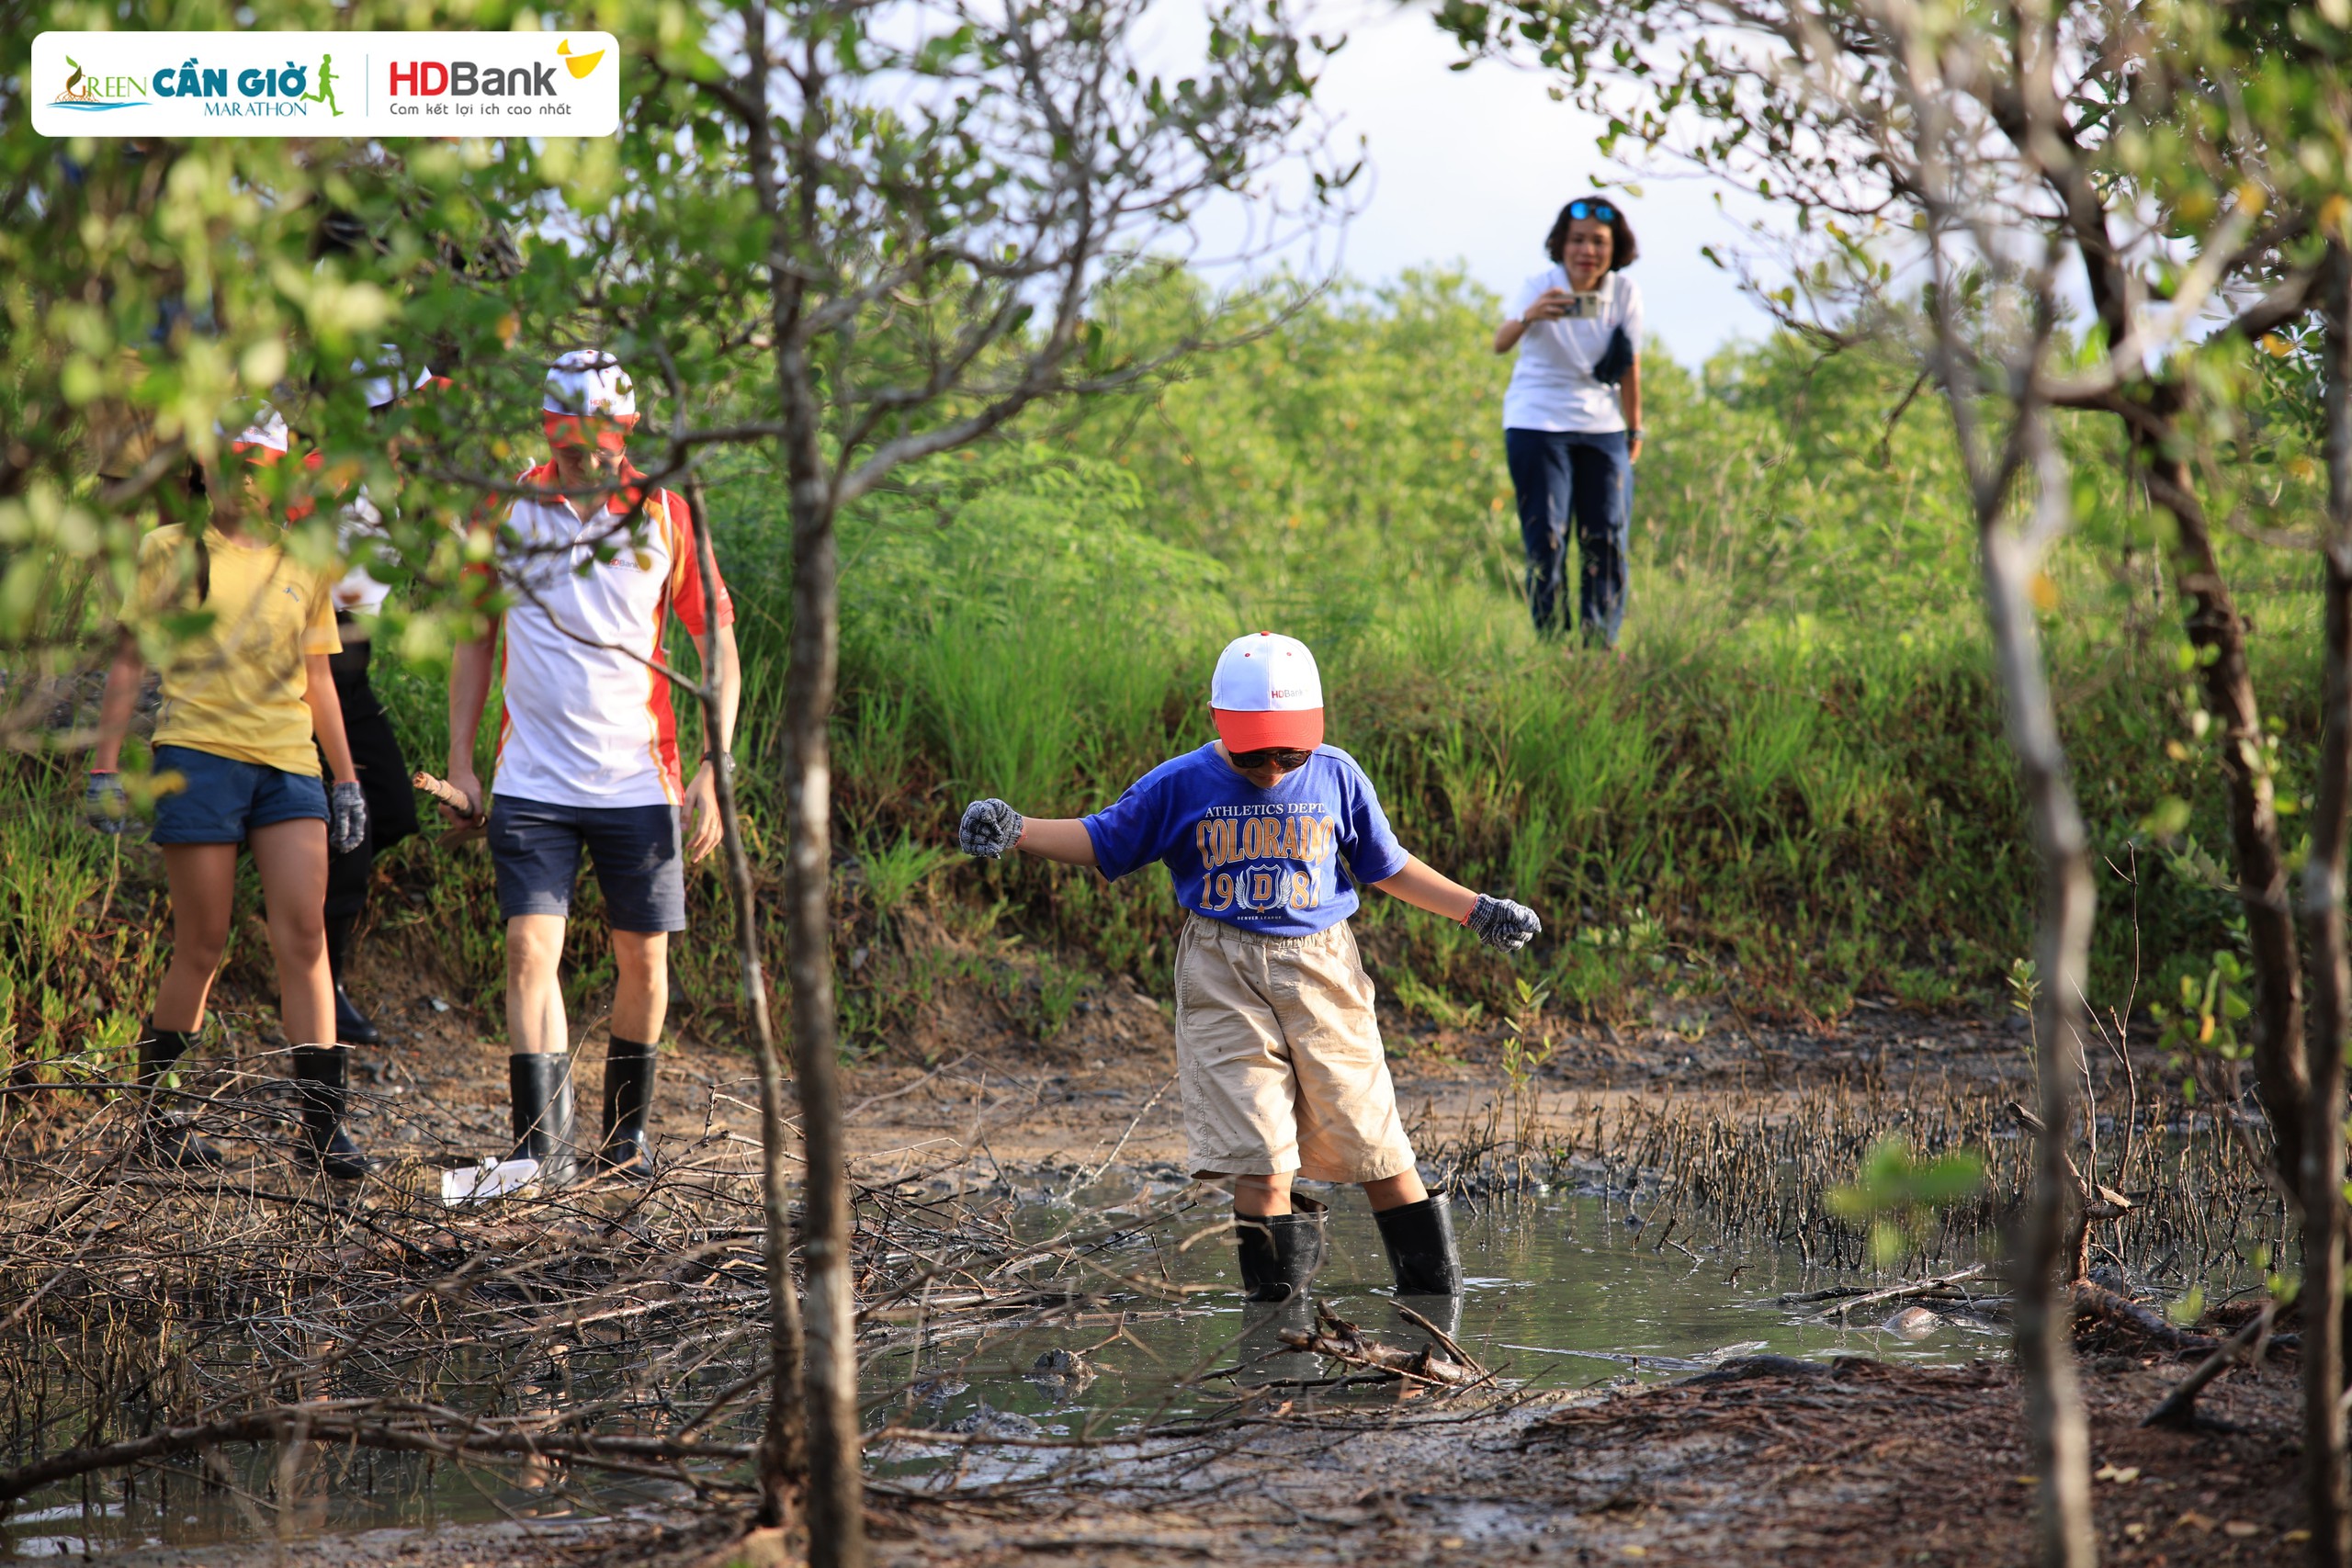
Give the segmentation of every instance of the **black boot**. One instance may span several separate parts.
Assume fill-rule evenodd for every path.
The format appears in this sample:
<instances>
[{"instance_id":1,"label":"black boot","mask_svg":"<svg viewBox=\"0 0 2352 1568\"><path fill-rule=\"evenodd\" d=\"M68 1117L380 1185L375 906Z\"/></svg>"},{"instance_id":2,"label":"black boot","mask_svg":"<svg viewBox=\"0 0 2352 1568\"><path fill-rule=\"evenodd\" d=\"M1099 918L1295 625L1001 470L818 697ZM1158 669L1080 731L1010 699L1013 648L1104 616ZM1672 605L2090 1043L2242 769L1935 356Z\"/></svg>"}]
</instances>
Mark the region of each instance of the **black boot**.
<instances>
[{"instance_id":1,"label":"black boot","mask_svg":"<svg viewBox=\"0 0 2352 1568\"><path fill-rule=\"evenodd\" d=\"M332 978L337 1039L345 1044L379 1044L381 1036L370 1020L354 1004L345 989L345 979L356 916L337 915L326 920L326 943Z\"/></svg>"},{"instance_id":2,"label":"black boot","mask_svg":"<svg viewBox=\"0 0 2352 1568\"><path fill-rule=\"evenodd\" d=\"M144 1156L156 1165L178 1169L217 1169L224 1163L220 1150L196 1134L187 1124L162 1109L159 1099L163 1077L187 1051L192 1040L189 1032L156 1029L151 1021L144 1036L138 1043L136 1079L141 1090L140 1141Z\"/></svg>"},{"instance_id":3,"label":"black boot","mask_svg":"<svg viewBox=\"0 0 2352 1568\"><path fill-rule=\"evenodd\" d=\"M298 1148L302 1163L336 1180L356 1180L368 1175L371 1164L345 1134L343 1124L347 1111L349 1049L344 1045L295 1045L293 1063L301 1118L301 1135Z\"/></svg>"},{"instance_id":4,"label":"black boot","mask_svg":"<svg viewBox=\"0 0 2352 1568\"><path fill-rule=\"evenodd\" d=\"M574 1100L569 1052L510 1055L510 1086L513 1130L517 1142L510 1158L532 1158L539 1163L537 1184L542 1190L569 1186L577 1175Z\"/></svg>"},{"instance_id":5,"label":"black boot","mask_svg":"<svg viewBox=\"0 0 2352 1568\"><path fill-rule=\"evenodd\" d=\"M652 1099L656 1067L656 1045L613 1036L607 1048L603 1091L603 1139L594 1162L600 1170L642 1179L652 1177L654 1162L646 1123Z\"/></svg>"},{"instance_id":6,"label":"black boot","mask_svg":"<svg viewBox=\"0 0 2352 1568\"><path fill-rule=\"evenodd\" d=\"M1317 1200L1295 1195L1293 1214L1261 1217L1235 1214L1241 1276L1248 1299L1257 1302L1283 1302L1304 1294L1325 1259L1327 1206Z\"/></svg>"},{"instance_id":7,"label":"black boot","mask_svg":"<svg viewBox=\"0 0 2352 1568\"><path fill-rule=\"evenodd\" d=\"M1464 1288L1449 1197L1441 1191L1417 1202L1376 1212L1374 1217L1392 1266L1397 1293L1458 1296Z\"/></svg>"}]
</instances>

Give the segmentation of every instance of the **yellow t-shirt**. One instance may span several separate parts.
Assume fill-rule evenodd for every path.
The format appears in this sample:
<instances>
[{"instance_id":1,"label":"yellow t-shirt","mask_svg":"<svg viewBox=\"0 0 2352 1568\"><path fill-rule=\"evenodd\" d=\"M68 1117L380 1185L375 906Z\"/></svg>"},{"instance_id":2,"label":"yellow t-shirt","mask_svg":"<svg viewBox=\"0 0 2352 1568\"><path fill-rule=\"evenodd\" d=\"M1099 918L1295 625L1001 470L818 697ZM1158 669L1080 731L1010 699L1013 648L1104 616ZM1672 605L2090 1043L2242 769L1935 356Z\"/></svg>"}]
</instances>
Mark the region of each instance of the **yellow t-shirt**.
<instances>
[{"instance_id":1,"label":"yellow t-shirt","mask_svg":"<svg viewBox=\"0 0 2352 1568\"><path fill-rule=\"evenodd\" d=\"M302 567L273 544L231 539L209 529L209 592L201 607L213 615L209 629L177 642L161 671L161 705L153 743L180 746L312 777L321 773L307 693L304 655L340 651L329 575ZM142 540L136 584L123 612L124 624L137 628L167 615L197 608L194 552L183 525L166 525Z\"/></svg>"}]
</instances>

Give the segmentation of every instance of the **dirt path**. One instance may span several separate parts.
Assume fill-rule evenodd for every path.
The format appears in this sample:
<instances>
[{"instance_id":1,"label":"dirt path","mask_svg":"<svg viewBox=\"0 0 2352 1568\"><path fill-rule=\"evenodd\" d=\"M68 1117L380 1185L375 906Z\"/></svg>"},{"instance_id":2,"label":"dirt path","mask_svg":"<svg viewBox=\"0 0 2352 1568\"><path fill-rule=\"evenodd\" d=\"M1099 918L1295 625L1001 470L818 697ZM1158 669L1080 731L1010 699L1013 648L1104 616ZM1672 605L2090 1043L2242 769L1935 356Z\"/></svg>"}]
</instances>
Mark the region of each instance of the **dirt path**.
<instances>
[{"instance_id":1,"label":"dirt path","mask_svg":"<svg viewBox=\"0 0 2352 1568\"><path fill-rule=\"evenodd\" d=\"M1025 1036L981 998L946 995L913 1048L846 1073L852 1149L861 1179L879 1183L944 1175L992 1181L1012 1169L1066 1169L1110 1163L1175 1169L1183 1157L1168 1011L1121 977L1088 998L1061 1037L1046 1045ZM1836 1031L1760 1025L1690 1003L1675 1026L1625 1032L1563 1024L1561 1044L1533 1082L1549 1104L1643 1094L1772 1096L1837 1084L1950 1084L1988 1088L2023 1080L2029 1066L2021 1020L1927 1016L1864 1007ZM356 1120L363 1143L446 1162L503 1150L508 1134L505 1052L487 1039L485 1021L438 997L433 978L378 954L363 969L360 983L388 1043L357 1055L362 1086L373 1094ZM1502 1085L1498 1034L1438 1031L1385 1015L1399 1099L1409 1125L1442 1133L1486 1111ZM689 1042L663 1051L656 1117L664 1137L705 1146L756 1134L756 1082L742 1053ZM582 1118L594 1118L602 1070L601 1034L579 1048Z\"/></svg>"}]
</instances>

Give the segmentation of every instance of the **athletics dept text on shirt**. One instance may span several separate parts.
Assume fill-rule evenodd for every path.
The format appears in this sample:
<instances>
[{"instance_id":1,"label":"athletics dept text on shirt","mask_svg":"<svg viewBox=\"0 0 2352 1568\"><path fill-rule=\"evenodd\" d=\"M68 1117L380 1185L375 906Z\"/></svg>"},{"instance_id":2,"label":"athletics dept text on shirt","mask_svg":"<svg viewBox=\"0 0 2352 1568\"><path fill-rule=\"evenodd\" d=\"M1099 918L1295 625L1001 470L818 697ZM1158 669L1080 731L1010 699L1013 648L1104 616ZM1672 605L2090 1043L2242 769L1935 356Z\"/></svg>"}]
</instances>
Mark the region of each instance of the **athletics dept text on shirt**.
<instances>
[{"instance_id":1,"label":"athletics dept text on shirt","mask_svg":"<svg viewBox=\"0 0 2352 1568\"><path fill-rule=\"evenodd\" d=\"M1213 743L1165 762L1142 777L1110 808L1083 819L1102 874L1114 880L1157 861L1168 865L1178 902L1200 915L1269 935L1304 936L1327 929L1351 916L1359 906L1358 883L1381 883L1402 870L1409 858L1395 838L1368 778L1347 752L1326 744L1271 790L1259 788L1225 761Z\"/></svg>"},{"instance_id":2,"label":"athletics dept text on shirt","mask_svg":"<svg viewBox=\"0 0 2352 1568\"><path fill-rule=\"evenodd\" d=\"M1317 804L1281 806L1224 806L1212 807L1197 822L1194 838L1205 881L1197 899L1185 902L1212 917L1259 915L1284 910L1314 911L1337 894L1339 823Z\"/></svg>"}]
</instances>

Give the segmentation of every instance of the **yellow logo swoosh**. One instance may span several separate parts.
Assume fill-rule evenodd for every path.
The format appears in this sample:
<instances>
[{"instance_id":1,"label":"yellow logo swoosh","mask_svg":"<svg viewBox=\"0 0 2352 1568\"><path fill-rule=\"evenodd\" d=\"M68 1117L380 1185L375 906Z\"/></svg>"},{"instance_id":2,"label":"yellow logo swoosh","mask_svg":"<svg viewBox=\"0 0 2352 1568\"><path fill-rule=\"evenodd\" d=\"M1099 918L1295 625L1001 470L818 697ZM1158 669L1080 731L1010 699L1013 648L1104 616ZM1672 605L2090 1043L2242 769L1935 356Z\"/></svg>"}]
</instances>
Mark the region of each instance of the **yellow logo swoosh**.
<instances>
[{"instance_id":1,"label":"yellow logo swoosh","mask_svg":"<svg viewBox=\"0 0 2352 1568\"><path fill-rule=\"evenodd\" d=\"M573 55L568 39L560 43L558 53L563 57L571 75L576 79L583 79L591 73L601 61L605 51L601 50L582 55Z\"/></svg>"}]
</instances>

